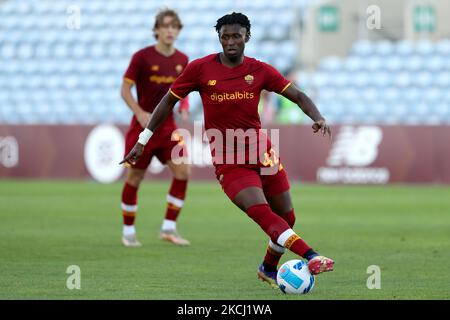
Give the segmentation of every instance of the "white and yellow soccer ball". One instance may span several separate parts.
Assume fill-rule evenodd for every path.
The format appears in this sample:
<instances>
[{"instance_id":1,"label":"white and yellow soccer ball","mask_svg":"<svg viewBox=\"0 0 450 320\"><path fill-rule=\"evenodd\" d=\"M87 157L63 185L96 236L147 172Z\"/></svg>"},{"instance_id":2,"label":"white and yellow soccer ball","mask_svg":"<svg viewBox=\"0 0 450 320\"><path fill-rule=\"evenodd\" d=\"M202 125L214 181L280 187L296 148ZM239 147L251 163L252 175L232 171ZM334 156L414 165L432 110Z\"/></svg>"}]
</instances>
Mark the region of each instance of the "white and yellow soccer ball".
<instances>
[{"instance_id":1,"label":"white and yellow soccer ball","mask_svg":"<svg viewBox=\"0 0 450 320\"><path fill-rule=\"evenodd\" d=\"M280 289L283 293L288 294L306 294L312 290L314 286L315 280L314 276L310 272L308 266L306 262L302 260L294 259L296 260L290 260L284 263L279 269L277 275L277 282Z\"/></svg>"}]
</instances>

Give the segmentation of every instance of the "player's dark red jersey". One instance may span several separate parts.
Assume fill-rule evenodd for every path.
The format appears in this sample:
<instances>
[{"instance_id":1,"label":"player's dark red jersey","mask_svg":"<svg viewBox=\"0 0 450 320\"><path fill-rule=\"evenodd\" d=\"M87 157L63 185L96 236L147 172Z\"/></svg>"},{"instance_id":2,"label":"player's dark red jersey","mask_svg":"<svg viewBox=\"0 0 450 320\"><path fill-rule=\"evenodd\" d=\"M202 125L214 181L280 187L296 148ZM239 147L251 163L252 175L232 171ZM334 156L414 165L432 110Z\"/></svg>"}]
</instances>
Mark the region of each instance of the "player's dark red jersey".
<instances>
[{"instance_id":1,"label":"player's dark red jersey","mask_svg":"<svg viewBox=\"0 0 450 320\"><path fill-rule=\"evenodd\" d=\"M142 109L151 113L162 98L167 92L174 81L182 72L188 63L188 57L183 53L177 50L171 55L167 57L158 52L154 46L150 46L136 52L133 56L124 76L125 81L136 84L138 103ZM171 126L175 127L175 122L172 112L161 127ZM135 116L132 117L131 127L137 126L141 129L139 124ZM180 107L186 107L186 105Z\"/></svg>"},{"instance_id":2,"label":"player's dark red jersey","mask_svg":"<svg viewBox=\"0 0 450 320\"><path fill-rule=\"evenodd\" d=\"M192 91L198 91L202 99L204 110L205 129L218 129L225 138L227 129L259 130L261 126L258 110L258 106L260 99L260 94L263 89L281 94L290 84L276 69L269 65L253 58L245 57L243 63L238 66L231 68L224 65L220 62L219 54L213 54L191 62L173 84L170 91L173 95L180 99L185 97Z\"/></svg>"}]
</instances>

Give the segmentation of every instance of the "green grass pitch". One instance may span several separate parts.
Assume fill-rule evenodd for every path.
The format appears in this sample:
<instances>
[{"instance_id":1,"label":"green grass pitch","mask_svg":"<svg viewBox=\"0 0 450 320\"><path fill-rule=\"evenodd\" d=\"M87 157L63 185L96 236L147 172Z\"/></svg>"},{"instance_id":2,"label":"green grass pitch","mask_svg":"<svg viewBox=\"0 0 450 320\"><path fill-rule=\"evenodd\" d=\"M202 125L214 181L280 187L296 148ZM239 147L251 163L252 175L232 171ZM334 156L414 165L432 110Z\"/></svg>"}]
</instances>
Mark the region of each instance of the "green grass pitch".
<instances>
[{"instance_id":1,"label":"green grass pitch","mask_svg":"<svg viewBox=\"0 0 450 320\"><path fill-rule=\"evenodd\" d=\"M311 294L300 296L287 296L257 280L256 269L265 252L267 238L255 223L233 206L216 183L191 183L188 188L188 196L178 224L179 231L193 243L190 247L180 248L159 240L158 233L165 209L165 197L169 182L145 182L139 194L139 211L136 223L139 239L145 245L141 248L124 248L120 243L121 229L120 194L122 184L103 185L92 182L54 182L1 180L0 185L0 299L272 299L450 299L450 187L420 186L347 187L291 184L297 219L295 230L318 251L335 259L335 271L317 276L315 286ZM66 268L71 265L78 265L81 270L81 290L68 290ZM372 264L381 268L381 289L368 290L366 283L369 276L367 269ZM289 252L283 257L282 262L296 257Z\"/></svg>"}]
</instances>

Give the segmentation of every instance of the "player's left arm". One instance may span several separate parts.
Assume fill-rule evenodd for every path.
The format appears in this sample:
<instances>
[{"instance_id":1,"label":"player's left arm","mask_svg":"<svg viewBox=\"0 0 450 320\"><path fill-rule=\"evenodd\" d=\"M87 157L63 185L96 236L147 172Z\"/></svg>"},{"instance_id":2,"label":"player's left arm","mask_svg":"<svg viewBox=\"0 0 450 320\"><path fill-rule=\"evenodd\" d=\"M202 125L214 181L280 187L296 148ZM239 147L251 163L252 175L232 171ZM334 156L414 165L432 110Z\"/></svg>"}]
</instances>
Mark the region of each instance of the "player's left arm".
<instances>
[{"instance_id":1,"label":"player's left arm","mask_svg":"<svg viewBox=\"0 0 450 320\"><path fill-rule=\"evenodd\" d=\"M331 140L332 136L331 129L326 122L325 118L323 117L318 109L312 100L304 93L298 89L295 85L291 83L281 94L285 97L298 105L305 114L311 118L315 122L312 126L315 133L320 130L323 135L327 134Z\"/></svg>"}]
</instances>

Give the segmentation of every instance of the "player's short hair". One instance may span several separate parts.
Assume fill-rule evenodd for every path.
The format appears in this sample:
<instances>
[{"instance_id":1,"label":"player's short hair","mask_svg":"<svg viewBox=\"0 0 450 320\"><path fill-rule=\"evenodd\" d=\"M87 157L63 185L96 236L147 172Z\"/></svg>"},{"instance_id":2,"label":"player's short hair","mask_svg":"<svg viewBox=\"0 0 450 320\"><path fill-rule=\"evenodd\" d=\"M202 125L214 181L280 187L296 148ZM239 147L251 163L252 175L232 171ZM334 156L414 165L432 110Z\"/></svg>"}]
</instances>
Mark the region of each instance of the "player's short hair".
<instances>
[{"instance_id":1,"label":"player's short hair","mask_svg":"<svg viewBox=\"0 0 450 320\"><path fill-rule=\"evenodd\" d=\"M175 10L167 8L163 8L158 11L158 12L155 17L155 21L153 29L153 33L155 38L158 39L158 37L156 33L156 29L158 29L162 24L165 17L168 16L173 18L173 22L177 25L180 30L183 28L183 25L180 18L179 18L178 14Z\"/></svg>"},{"instance_id":2,"label":"player's short hair","mask_svg":"<svg viewBox=\"0 0 450 320\"><path fill-rule=\"evenodd\" d=\"M247 16L241 13L239 13L233 12L233 13L225 15L217 20L217 24L215 26L217 33L219 33L222 26L225 25L229 25L236 24L240 25L245 28L249 37L250 37L251 33L250 34L251 25L250 21Z\"/></svg>"}]
</instances>

